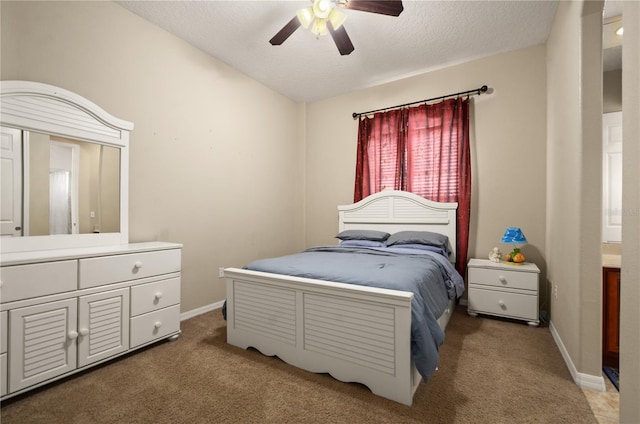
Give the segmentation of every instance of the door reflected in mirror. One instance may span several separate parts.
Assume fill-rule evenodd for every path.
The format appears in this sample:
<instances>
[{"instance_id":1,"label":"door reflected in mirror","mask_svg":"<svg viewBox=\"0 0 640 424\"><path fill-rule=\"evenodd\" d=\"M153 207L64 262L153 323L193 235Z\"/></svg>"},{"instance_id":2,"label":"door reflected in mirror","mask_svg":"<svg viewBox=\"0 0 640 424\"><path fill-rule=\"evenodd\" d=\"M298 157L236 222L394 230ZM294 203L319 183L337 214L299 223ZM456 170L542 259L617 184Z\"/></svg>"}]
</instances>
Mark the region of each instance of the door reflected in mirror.
<instances>
[{"instance_id":1,"label":"door reflected in mirror","mask_svg":"<svg viewBox=\"0 0 640 424\"><path fill-rule=\"evenodd\" d=\"M3 149L2 166L2 236L38 236L59 234L116 233L120 231L120 148L33 132L2 128Z\"/></svg>"},{"instance_id":2,"label":"door reflected in mirror","mask_svg":"<svg viewBox=\"0 0 640 424\"><path fill-rule=\"evenodd\" d=\"M78 190L79 146L73 143L51 140L50 144L49 191L49 234L78 234Z\"/></svg>"}]
</instances>

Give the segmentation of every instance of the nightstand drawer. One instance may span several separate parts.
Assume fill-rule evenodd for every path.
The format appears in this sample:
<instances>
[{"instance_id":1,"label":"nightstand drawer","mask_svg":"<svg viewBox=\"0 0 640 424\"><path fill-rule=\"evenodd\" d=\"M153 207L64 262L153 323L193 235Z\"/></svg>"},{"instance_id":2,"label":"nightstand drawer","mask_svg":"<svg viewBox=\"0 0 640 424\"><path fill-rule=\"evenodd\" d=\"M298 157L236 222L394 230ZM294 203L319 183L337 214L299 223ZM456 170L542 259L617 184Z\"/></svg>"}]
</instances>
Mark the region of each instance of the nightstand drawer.
<instances>
[{"instance_id":1,"label":"nightstand drawer","mask_svg":"<svg viewBox=\"0 0 640 424\"><path fill-rule=\"evenodd\" d=\"M538 295L533 295L521 294L504 291L492 290L470 287L468 298L468 308L476 312L502 316L526 319L534 321L538 321Z\"/></svg>"},{"instance_id":2,"label":"nightstand drawer","mask_svg":"<svg viewBox=\"0 0 640 424\"><path fill-rule=\"evenodd\" d=\"M530 272L522 272L514 270L500 269L472 268L468 268L469 284L476 284L481 285L538 291L538 274Z\"/></svg>"}]
</instances>

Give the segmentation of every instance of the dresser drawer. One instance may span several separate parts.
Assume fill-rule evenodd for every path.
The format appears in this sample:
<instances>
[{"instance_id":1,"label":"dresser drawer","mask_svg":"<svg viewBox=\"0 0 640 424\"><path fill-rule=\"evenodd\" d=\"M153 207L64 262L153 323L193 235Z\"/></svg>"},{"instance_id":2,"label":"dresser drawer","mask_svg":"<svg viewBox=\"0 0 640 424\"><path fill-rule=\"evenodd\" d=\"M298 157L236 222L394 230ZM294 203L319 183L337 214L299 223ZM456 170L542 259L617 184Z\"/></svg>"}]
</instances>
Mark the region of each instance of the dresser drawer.
<instances>
[{"instance_id":1,"label":"dresser drawer","mask_svg":"<svg viewBox=\"0 0 640 424\"><path fill-rule=\"evenodd\" d=\"M180 303L180 277L173 278L140 285L131 287L131 316L139 315L170 306L175 305Z\"/></svg>"},{"instance_id":2,"label":"dresser drawer","mask_svg":"<svg viewBox=\"0 0 640 424\"><path fill-rule=\"evenodd\" d=\"M80 288L86 288L159 275L181 271L181 249L171 249L151 252L119 255L80 259Z\"/></svg>"},{"instance_id":3,"label":"dresser drawer","mask_svg":"<svg viewBox=\"0 0 640 424\"><path fill-rule=\"evenodd\" d=\"M68 260L70 261L49 262L25 265L7 266L1 268L0 275L2 282L1 295L3 303L35 297L49 295L69 291L77 290L78 287L77 260Z\"/></svg>"},{"instance_id":4,"label":"dresser drawer","mask_svg":"<svg viewBox=\"0 0 640 424\"><path fill-rule=\"evenodd\" d=\"M512 270L500 269L472 268L468 268L469 284L477 284L481 285L538 291L538 274L533 272L524 272Z\"/></svg>"},{"instance_id":5,"label":"dresser drawer","mask_svg":"<svg viewBox=\"0 0 640 424\"><path fill-rule=\"evenodd\" d=\"M0 353L4 353L7 352L7 344L8 336L7 338L8 330L8 311L4 311L0 313L0 337L1 341L0 348Z\"/></svg>"},{"instance_id":6,"label":"dresser drawer","mask_svg":"<svg viewBox=\"0 0 640 424\"><path fill-rule=\"evenodd\" d=\"M494 290L490 290L473 287L469 287L468 300L468 308L476 312L525 319L534 321L538 321L538 296Z\"/></svg>"},{"instance_id":7,"label":"dresser drawer","mask_svg":"<svg viewBox=\"0 0 640 424\"><path fill-rule=\"evenodd\" d=\"M131 318L130 337L130 347L132 348L152 341L176 332L180 331L180 305L176 305L159 310Z\"/></svg>"}]
</instances>

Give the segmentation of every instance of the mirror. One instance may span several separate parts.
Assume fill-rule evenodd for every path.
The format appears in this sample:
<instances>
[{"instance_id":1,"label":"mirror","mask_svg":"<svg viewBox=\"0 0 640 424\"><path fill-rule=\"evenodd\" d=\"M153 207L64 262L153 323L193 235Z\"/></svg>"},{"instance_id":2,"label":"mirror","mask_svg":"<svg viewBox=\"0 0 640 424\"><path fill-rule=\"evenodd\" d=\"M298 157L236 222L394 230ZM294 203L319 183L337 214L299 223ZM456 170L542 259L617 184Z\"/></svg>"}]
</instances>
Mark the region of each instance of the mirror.
<instances>
[{"instance_id":1,"label":"mirror","mask_svg":"<svg viewBox=\"0 0 640 424\"><path fill-rule=\"evenodd\" d=\"M22 155L22 185L19 184L20 176L13 177L14 185L10 191L23 189L22 196L22 204L15 205L11 213L16 217L10 229L14 236L40 236L54 234L116 233L120 231L119 205L120 201L120 149L113 147L28 131L21 131L22 135ZM2 198L4 204L11 200L6 198L7 187L3 187ZM9 221L3 216L2 222Z\"/></svg>"},{"instance_id":2,"label":"mirror","mask_svg":"<svg viewBox=\"0 0 640 424\"><path fill-rule=\"evenodd\" d=\"M72 92L50 85L26 81L0 81L0 87L1 171L0 204L1 225L0 250L2 254L66 248L93 247L128 243L128 152L129 134L134 125L110 115L94 103Z\"/></svg>"}]
</instances>

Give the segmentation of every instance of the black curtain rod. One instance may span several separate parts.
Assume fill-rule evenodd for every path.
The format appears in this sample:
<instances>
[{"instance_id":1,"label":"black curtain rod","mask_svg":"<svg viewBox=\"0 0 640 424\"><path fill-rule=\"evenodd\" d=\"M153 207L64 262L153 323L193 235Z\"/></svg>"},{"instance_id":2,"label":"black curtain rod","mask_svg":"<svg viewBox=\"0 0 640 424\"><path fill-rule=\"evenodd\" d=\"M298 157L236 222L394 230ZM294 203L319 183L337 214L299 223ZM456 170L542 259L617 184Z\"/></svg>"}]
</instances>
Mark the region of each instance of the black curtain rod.
<instances>
[{"instance_id":1,"label":"black curtain rod","mask_svg":"<svg viewBox=\"0 0 640 424\"><path fill-rule=\"evenodd\" d=\"M469 94L475 94L480 95L480 94L488 91L487 85L483 85L482 87L475 89L447 95L432 98L403 104L364 112L352 114L353 119L357 119L360 115L367 115L372 113L394 109L412 105L422 103L438 100L443 100L450 97L454 97Z\"/></svg>"}]
</instances>

